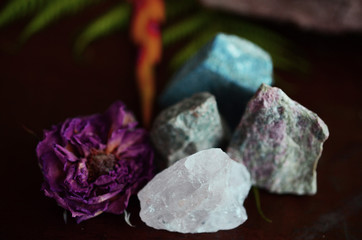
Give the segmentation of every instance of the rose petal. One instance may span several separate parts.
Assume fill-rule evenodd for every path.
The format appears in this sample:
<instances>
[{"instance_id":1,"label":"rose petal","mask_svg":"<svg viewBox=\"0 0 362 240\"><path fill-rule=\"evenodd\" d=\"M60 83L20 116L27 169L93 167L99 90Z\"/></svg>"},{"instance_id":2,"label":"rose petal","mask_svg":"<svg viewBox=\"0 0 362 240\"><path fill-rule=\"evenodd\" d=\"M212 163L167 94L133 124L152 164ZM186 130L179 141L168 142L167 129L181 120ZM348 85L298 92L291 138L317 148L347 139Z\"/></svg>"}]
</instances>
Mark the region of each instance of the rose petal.
<instances>
[{"instance_id":1,"label":"rose petal","mask_svg":"<svg viewBox=\"0 0 362 240\"><path fill-rule=\"evenodd\" d=\"M48 152L39 157L39 159L42 163L42 170L45 180L49 186L49 190L54 191L58 191L63 189L61 186L62 181L64 178L63 165L55 155L54 153Z\"/></svg>"},{"instance_id":2,"label":"rose petal","mask_svg":"<svg viewBox=\"0 0 362 240\"><path fill-rule=\"evenodd\" d=\"M119 146L120 146L123 141L124 137L125 137L126 133L127 130L123 129L119 129L112 133L108 141L106 149L106 154L110 154L111 153Z\"/></svg>"},{"instance_id":3,"label":"rose petal","mask_svg":"<svg viewBox=\"0 0 362 240\"><path fill-rule=\"evenodd\" d=\"M121 188L120 190L113 192L105 194L98 196L92 198L87 201L88 204L96 204L101 203L110 199L117 195L121 192Z\"/></svg>"},{"instance_id":4,"label":"rose petal","mask_svg":"<svg viewBox=\"0 0 362 240\"><path fill-rule=\"evenodd\" d=\"M127 189L126 192L125 192L116 199L113 200L109 205L106 211L106 212L116 214L122 214L128 205L129 200L131 195L132 194L131 189Z\"/></svg>"},{"instance_id":5,"label":"rose petal","mask_svg":"<svg viewBox=\"0 0 362 240\"><path fill-rule=\"evenodd\" d=\"M117 101L111 105L107 111L106 114L108 116L111 121L111 125L110 132L112 132L120 128L134 128L137 124L137 123L133 114L127 111L124 104L120 101Z\"/></svg>"},{"instance_id":6,"label":"rose petal","mask_svg":"<svg viewBox=\"0 0 362 240\"><path fill-rule=\"evenodd\" d=\"M89 185L88 180L88 170L86 165L86 161L88 161L84 158L82 158L78 163L77 169L75 177L76 180L81 186L86 187Z\"/></svg>"},{"instance_id":7,"label":"rose petal","mask_svg":"<svg viewBox=\"0 0 362 240\"><path fill-rule=\"evenodd\" d=\"M103 212L107 209L109 204L108 202L104 202L97 204L88 204L85 202L68 198L64 199L68 207L68 210L72 213L72 217L77 217L77 223L84 220L98 215ZM81 220L79 221L78 220L79 218Z\"/></svg>"},{"instance_id":8,"label":"rose petal","mask_svg":"<svg viewBox=\"0 0 362 240\"><path fill-rule=\"evenodd\" d=\"M78 156L77 158L72 152L67 149L63 147L58 144L55 144L54 147L54 151L57 156L61 161L65 163L67 161L74 162L78 160Z\"/></svg>"},{"instance_id":9,"label":"rose petal","mask_svg":"<svg viewBox=\"0 0 362 240\"><path fill-rule=\"evenodd\" d=\"M76 198L81 197L81 198L88 197L93 188L93 186L92 185L88 183L87 178L88 180L88 171L86 167L86 159L80 159L78 163L73 164L67 168L67 175L64 184L67 188L68 192L73 194Z\"/></svg>"},{"instance_id":10,"label":"rose petal","mask_svg":"<svg viewBox=\"0 0 362 240\"><path fill-rule=\"evenodd\" d=\"M136 129L138 130L129 131L125 132L122 139L122 144L119 144L115 152L116 157L117 156L121 154L126 151L127 151L128 148L140 141L145 137L145 131L141 129ZM117 139L116 137L115 139ZM113 140L112 138L111 140Z\"/></svg>"},{"instance_id":11,"label":"rose petal","mask_svg":"<svg viewBox=\"0 0 362 240\"><path fill-rule=\"evenodd\" d=\"M95 213L92 215L86 215L86 214L79 217L76 217L76 222L79 224L81 222L97 216L103 213L104 212L103 210L99 210L99 211Z\"/></svg>"},{"instance_id":12,"label":"rose petal","mask_svg":"<svg viewBox=\"0 0 362 240\"><path fill-rule=\"evenodd\" d=\"M39 159L41 156L50 152L52 152L52 148L54 145L55 144L59 143L61 140L59 136L58 130L59 126L52 126L51 130L45 130L44 133L44 139L38 143L40 144L37 145L36 152ZM42 165L43 162L41 161L38 162Z\"/></svg>"},{"instance_id":13,"label":"rose petal","mask_svg":"<svg viewBox=\"0 0 362 240\"><path fill-rule=\"evenodd\" d=\"M100 186L108 184L113 181L114 181L114 177L113 177L109 175L102 175L98 177L94 183L96 185Z\"/></svg>"},{"instance_id":14,"label":"rose petal","mask_svg":"<svg viewBox=\"0 0 362 240\"><path fill-rule=\"evenodd\" d=\"M77 128L78 129L82 128L81 126L85 124L80 118L75 118L71 119L67 119L62 125L60 130L60 134L66 142L71 140L72 136L78 132Z\"/></svg>"},{"instance_id":15,"label":"rose petal","mask_svg":"<svg viewBox=\"0 0 362 240\"><path fill-rule=\"evenodd\" d=\"M67 204L64 200L64 199L59 196L57 192L52 191L48 191L45 187L44 190L44 192L46 196L50 197L55 199L58 204L59 205L64 208L68 210L69 210L69 208Z\"/></svg>"}]
</instances>

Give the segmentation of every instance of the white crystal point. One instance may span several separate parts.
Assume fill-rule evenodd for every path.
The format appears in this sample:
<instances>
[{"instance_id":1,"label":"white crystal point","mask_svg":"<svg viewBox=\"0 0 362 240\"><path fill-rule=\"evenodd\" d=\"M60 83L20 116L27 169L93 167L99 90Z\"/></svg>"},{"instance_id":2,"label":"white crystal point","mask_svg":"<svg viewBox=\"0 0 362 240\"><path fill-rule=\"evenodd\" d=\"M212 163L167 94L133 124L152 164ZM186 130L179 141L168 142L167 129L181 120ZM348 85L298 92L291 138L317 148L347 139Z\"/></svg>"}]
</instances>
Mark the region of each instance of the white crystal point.
<instances>
[{"instance_id":1,"label":"white crystal point","mask_svg":"<svg viewBox=\"0 0 362 240\"><path fill-rule=\"evenodd\" d=\"M141 205L140 217L147 225L156 229L161 229L184 233L191 233L214 232L221 230L231 229L235 228L247 220L247 215L243 203L251 187L250 174L244 165L229 158L229 156L220 149L216 148L204 150L182 159L178 161L173 165L156 175L138 194Z\"/></svg>"}]
</instances>

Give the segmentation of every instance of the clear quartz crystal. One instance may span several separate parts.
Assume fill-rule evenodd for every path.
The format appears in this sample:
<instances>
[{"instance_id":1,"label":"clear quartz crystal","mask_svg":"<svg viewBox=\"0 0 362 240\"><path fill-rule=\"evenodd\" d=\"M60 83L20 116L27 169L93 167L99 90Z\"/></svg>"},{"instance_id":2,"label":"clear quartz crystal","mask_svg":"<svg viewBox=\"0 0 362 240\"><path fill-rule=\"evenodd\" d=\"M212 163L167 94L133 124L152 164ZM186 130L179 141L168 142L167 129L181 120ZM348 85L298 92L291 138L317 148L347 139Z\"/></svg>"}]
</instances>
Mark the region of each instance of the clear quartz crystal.
<instances>
[{"instance_id":1,"label":"clear quartz crystal","mask_svg":"<svg viewBox=\"0 0 362 240\"><path fill-rule=\"evenodd\" d=\"M214 232L221 230L231 229L235 228L247 220L247 215L243 203L251 187L250 174L243 164L234 161L225 153L221 149L213 148L212 149L204 150L178 161L173 165L156 175L138 194L141 205L140 218L149 226L158 229L162 229L184 233L191 233Z\"/></svg>"}]
</instances>

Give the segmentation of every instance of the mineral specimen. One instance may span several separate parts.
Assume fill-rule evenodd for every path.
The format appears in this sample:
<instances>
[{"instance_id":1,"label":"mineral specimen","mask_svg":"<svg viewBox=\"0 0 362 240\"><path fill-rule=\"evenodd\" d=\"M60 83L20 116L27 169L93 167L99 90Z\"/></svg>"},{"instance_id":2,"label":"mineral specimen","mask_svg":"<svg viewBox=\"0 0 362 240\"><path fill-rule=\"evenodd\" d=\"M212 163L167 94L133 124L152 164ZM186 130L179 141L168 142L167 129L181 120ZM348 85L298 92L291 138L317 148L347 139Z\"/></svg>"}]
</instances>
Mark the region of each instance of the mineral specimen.
<instances>
[{"instance_id":1,"label":"mineral specimen","mask_svg":"<svg viewBox=\"0 0 362 240\"><path fill-rule=\"evenodd\" d=\"M243 203L251 187L250 175L244 165L230 159L228 155L221 150L216 148L201 151L184 159L180 160L154 177L138 194L141 205L140 218L149 226L158 229L162 229L184 233L191 233L212 232L234 228L246 221L247 217Z\"/></svg>"},{"instance_id":2,"label":"mineral specimen","mask_svg":"<svg viewBox=\"0 0 362 240\"><path fill-rule=\"evenodd\" d=\"M291 99L280 89L263 84L253 98L248 104L242 119L233 136L227 152L230 157L245 164L250 172L253 183L257 186L267 189L272 192L280 193L305 194L315 194L317 190L316 187L316 168L318 160L321 156L323 142L328 138L329 134L327 126L317 115Z\"/></svg>"},{"instance_id":3,"label":"mineral specimen","mask_svg":"<svg viewBox=\"0 0 362 240\"><path fill-rule=\"evenodd\" d=\"M189 60L173 78L161 96L160 102L163 107L169 106L195 93L205 91L212 93L216 98L221 113L225 118L232 129L238 124L246 104L250 99L262 83L272 84L272 62L270 56L260 48L247 40L232 35L228 35L220 33L210 42L203 47L194 57Z\"/></svg>"},{"instance_id":4,"label":"mineral specimen","mask_svg":"<svg viewBox=\"0 0 362 240\"><path fill-rule=\"evenodd\" d=\"M316 30L324 32L336 33L349 32L362 32L362 0L340 0L336 1L324 0L273 0L271 1L259 0L202 0L200 1L208 7L219 8L243 15L265 18L269 20L283 21L293 23L310 30ZM283 8L283 12L279 10Z\"/></svg>"},{"instance_id":5,"label":"mineral specimen","mask_svg":"<svg viewBox=\"0 0 362 240\"><path fill-rule=\"evenodd\" d=\"M151 136L152 142L163 158L167 160L167 166L172 165L175 161L202 150L214 147L219 147L225 136L224 131L214 96L205 92L196 94L164 110L156 119L151 131Z\"/></svg>"}]
</instances>

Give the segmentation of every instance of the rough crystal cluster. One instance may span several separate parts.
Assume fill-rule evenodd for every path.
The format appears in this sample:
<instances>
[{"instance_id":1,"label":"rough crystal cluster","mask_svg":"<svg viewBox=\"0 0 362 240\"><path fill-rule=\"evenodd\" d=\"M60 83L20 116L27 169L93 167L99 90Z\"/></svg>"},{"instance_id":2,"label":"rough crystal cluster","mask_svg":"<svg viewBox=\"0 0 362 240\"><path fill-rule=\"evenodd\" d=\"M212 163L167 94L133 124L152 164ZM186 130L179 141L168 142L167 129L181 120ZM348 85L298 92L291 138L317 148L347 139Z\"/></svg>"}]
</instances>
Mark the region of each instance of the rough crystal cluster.
<instances>
[{"instance_id":1,"label":"rough crystal cluster","mask_svg":"<svg viewBox=\"0 0 362 240\"><path fill-rule=\"evenodd\" d=\"M68 119L63 123L54 126L44 132L44 139L39 142L36 151L44 178L43 188L45 195L55 199L59 205L71 212L78 222L94 217L104 212L121 214L127 206L130 196L138 192L145 182L153 177L153 153L146 130L135 127L137 123L132 113L128 111L123 103L118 101L113 104L104 114L97 114L89 116Z\"/></svg>"},{"instance_id":2,"label":"rough crystal cluster","mask_svg":"<svg viewBox=\"0 0 362 240\"><path fill-rule=\"evenodd\" d=\"M230 145L227 151L230 157L245 164L250 172L252 178L253 184L277 193L308 194L316 194L316 168L318 160L321 155L324 141L328 138L329 134L327 126L317 115L291 99L279 88L271 87L263 84L253 98L248 104L242 119L232 138Z\"/></svg>"},{"instance_id":3,"label":"rough crystal cluster","mask_svg":"<svg viewBox=\"0 0 362 240\"><path fill-rule=\"evenodd\" d=\"M243 203L251 187L250 175L244 165L230 159L228 155L219 149L207 149L178 161L174 164L157 175L137 194L141 204L140 217L147 225L157 229L162 229L184 233L215 232L219 230L230 229L237 227L244 222L247 218Z\"/></svg>"},{"instance_id":4,"label":"rough crystal cluster","mask_svg":"<svg viewBox=\"0 0 362 240\"><path fill-rule=\"evenodd\" d=\"M228 35L220 33L210 42L197 52L195 56L188 61L172 79L170 83L163 93L160 99L161 105L165 107L172 105L185 98L189 97L195 93L206 91L215 95L221 113L225 118L231 128L235 127L239 121L243 112L245 105L262 83L272 84L272 62L269 54L254 44L244 39L232 35Z\"/></svg>"},{"instance_id":5,"label":"rough crystal cluster","mask_svg":"<svg viewBox=\"0 0 362 240\"><path fill-rule=\"evenodd\" d=\"M196 94L162 111L155 121L151 131L151 138L154 145L162 156L166 160L168 166L172 165L175 161L202 150L214 147L219 147L224 138L224 132L214 96L205 92Z\"/></svg>"}]
</instances>

